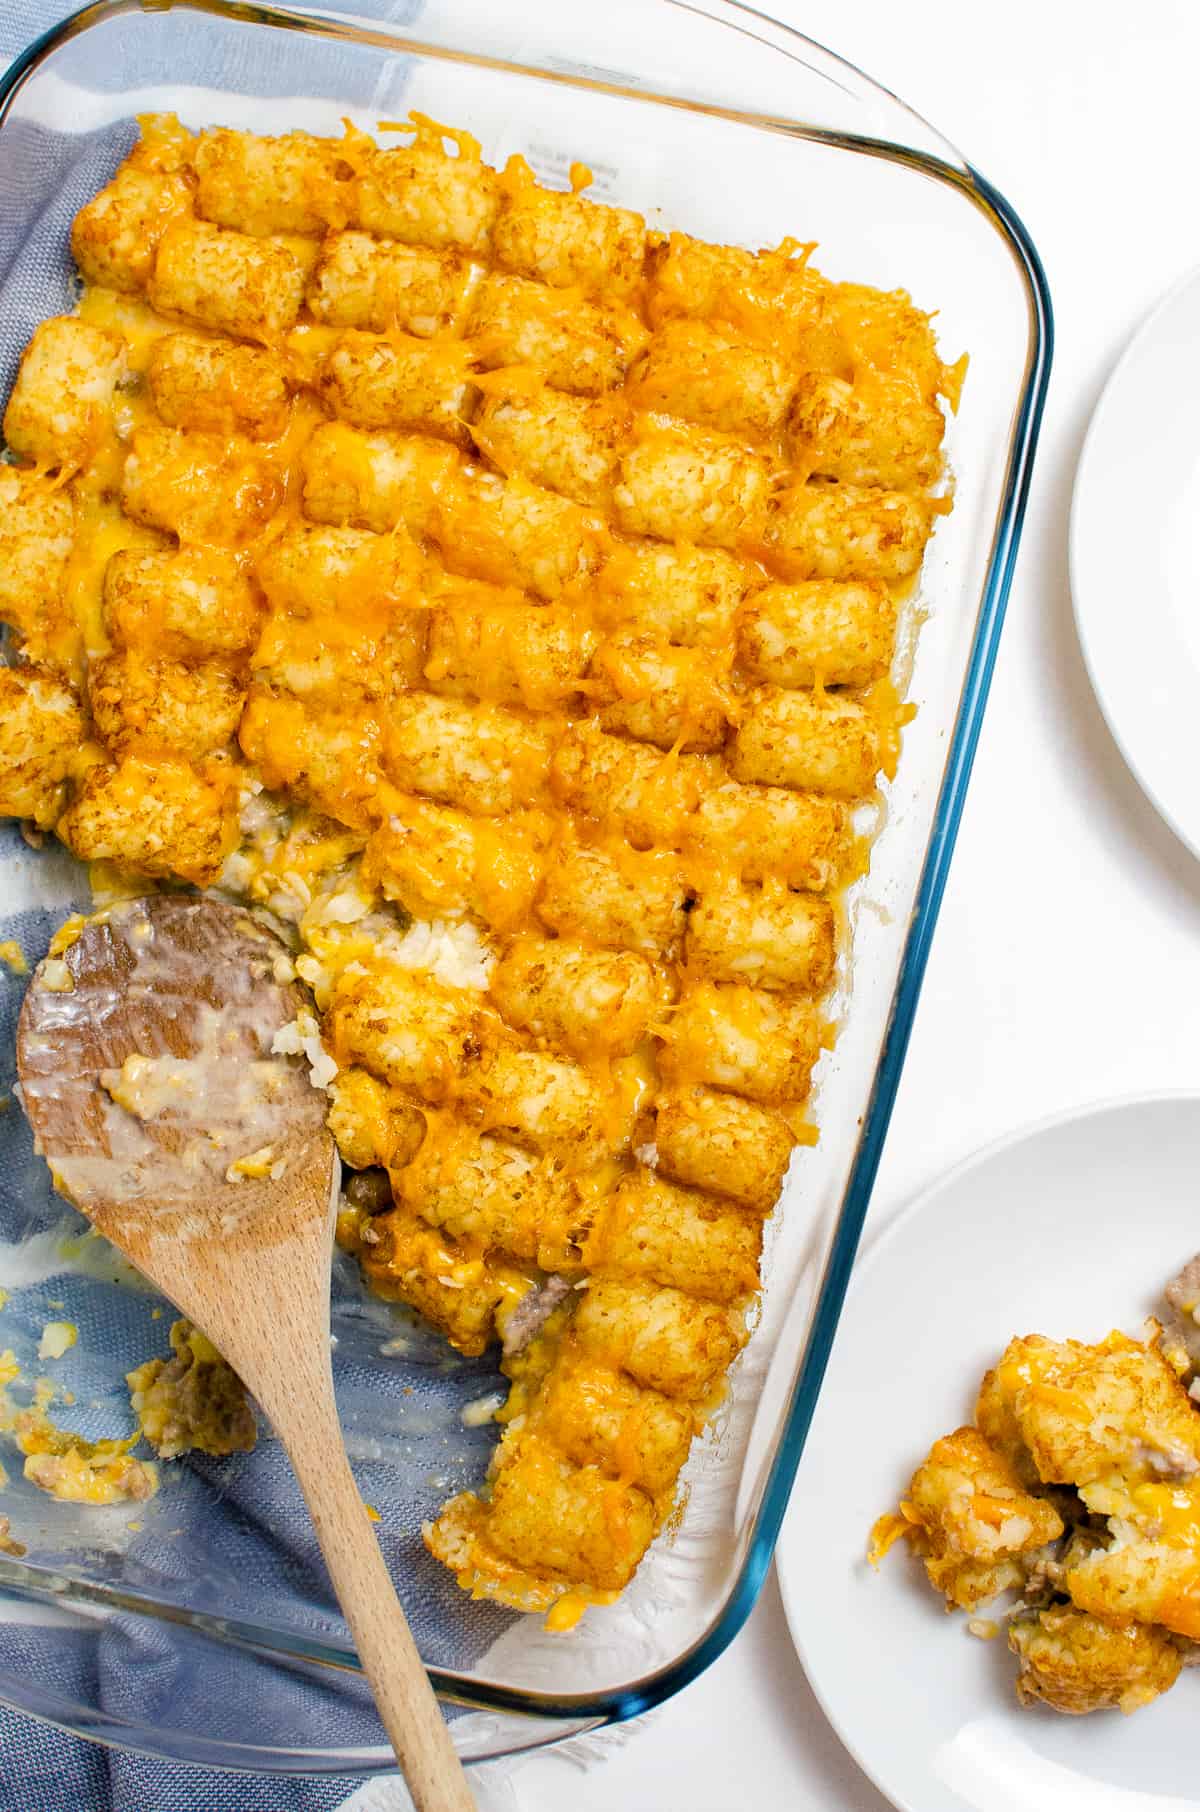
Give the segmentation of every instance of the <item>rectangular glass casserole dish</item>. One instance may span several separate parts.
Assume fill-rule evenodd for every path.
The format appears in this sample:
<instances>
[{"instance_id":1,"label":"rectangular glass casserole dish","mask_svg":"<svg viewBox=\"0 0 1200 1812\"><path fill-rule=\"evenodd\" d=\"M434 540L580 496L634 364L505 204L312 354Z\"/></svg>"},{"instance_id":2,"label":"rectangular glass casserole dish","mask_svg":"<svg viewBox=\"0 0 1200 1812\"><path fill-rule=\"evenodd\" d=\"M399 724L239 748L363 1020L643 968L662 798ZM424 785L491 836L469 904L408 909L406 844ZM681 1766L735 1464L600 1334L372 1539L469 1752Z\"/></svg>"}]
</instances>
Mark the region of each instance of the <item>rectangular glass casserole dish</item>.
<instances>
[{"instance_id":1,"label":"rectangular glass casserole dish","mask_svg":"<svg viewBox=\"0 0 1200 1812\"><path fill-rule=\"evenodd\" d=\"M454 1488L480 1480L494 1431L460 1412L492 1387L491 1362L460 1360L416 1324L363 1294L347 1265L335 1271L336 1376L350 1445L428 1664L449 1701L463 1754L477 1759L643 1711L695 1676L741 1627L764 1574L827 1358L892 1103L977 735L1015 554L1049 365L1050 307L1037 257L1007 205L920 118L827 52L731 0L634 0L592 12L531 0L493 12L448 0L390 9L406 22L328 19L207 0L141 6L110 0L66 21L17 63L0 91L0 382L5 390L36 321L72 305L68 222L128 149L138 112L173 108L187 124L336 133L344 115L365 127L416 108L476 133L491 163L519 151L551 181L578 158L596 171L598 195L710 240L755 246L813 238L826 275L911 291L919 306L937 309L942 356L972 355L962 406L947 435L957 494L926 555L907 696L917 706L867 878L854 889L853 995L837 1045L818 1071L819 1146L798 1152L771 1231L761 1323L733 1374L730 1399L685 1471L686 1517L652 1551L625 1597L565 1638L462 1595L420 1545L419 1525ZM255 1455L176 1467L151 1505L97 1511L49 1501L16 1477L3 1501L28 1552L0 1562L9 1621L0 1627L0 1699L98 1737L188 1760L289 1771L383 1768L389 1763L278 1446L264 1439ZM62 1316L79 1326L79 1343L53 1373L76 1399L58 1418L88 1434L122 1432L123 1372L166 1344L162 1307L114 1269L51 1192L15 1112L0 1126L0 1281L12 1292L0 1312L0 1339L31 1373L41 1323ZM84 891L83 872L51 848L34 853L4 827L0 938L17 937L32 961ZM12 1075L12 1027L23 983L7 978L0 1001L0 1056Z\"/></svg>"}]
</instances>

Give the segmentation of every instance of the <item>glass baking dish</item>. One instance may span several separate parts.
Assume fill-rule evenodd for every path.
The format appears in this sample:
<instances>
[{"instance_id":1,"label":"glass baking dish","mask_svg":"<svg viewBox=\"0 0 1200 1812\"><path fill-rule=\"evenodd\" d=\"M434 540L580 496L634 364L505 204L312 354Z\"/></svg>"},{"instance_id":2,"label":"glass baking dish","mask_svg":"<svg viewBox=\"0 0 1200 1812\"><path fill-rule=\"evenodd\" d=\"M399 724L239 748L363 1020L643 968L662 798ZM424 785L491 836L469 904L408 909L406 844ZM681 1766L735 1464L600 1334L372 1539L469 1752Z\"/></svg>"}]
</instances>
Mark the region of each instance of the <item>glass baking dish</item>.
<instances>
[{"instance_id":1,"label":"glass baking dish","mask_svg":"<svg viewBox=\"0 0 1200 1812\"><path fill-rule=\"evenodd\" d=\"M908 290L937 317L943 356L971 353L962 406L947 435L957 493L927 553L907 693L917 707L867 877L853 892L853 991L837 1046L819 1068L820 1145L797 1153L771 1236L761 1320L721 1414L685 1471L686 1515L651 1551L625 1598L564 1636L463 1595L421 1548L419 1524L451 1490L481 1478L494 1432L459 1413L495 1385L491 1360L460 1360L403 1312L363 1296L351 1265L335 1264L335 1371L352 1457L463 1756L478 1760L634 1715L673 1694L710 1663L742 1626L763 1579L819 1390L891 1110L975 749L1021 528L1051 356L1050 301L1036 252L1009 206L922 118L832 54L737 0L626 0L591 9L552 1L398 0L385 19L326 17L218 0L106 0L65 21L19 59L0 89L0 381L6 389L32 327L74 298L66 235L73 211L111 175L142 111L174 108L187 124L336 133L345 115L366 127L415 107L475 132L493 163L516 150L561 187L574 158L593 166L598 194L710 240L762 246L791 235L820 242L816 261L827 274ZM256 1455L173 1465L151 1504L97 1511L50 1501L15 1475L1 1501L28 1553L0 1560L0 1699L90 1736L183 1760L279 1772L382 1770L391 1762L277 1444L264 1437ZM55 1415L88 1434L126 1431L125 1369L163 1347L170 1316L52 1194L17 1112L0 1116L0 1339L36 1374L36 1334L50 1315L75 1321L80 1342L53 1370L75 1399ZM83 873L58 849L32 852L9 825L0 840L4 937L18 937L32 961L83 891ZM0 993L0 1062L13 1074L12 1028L23 984L9 977Z\"/></svg>"}]
</instances>

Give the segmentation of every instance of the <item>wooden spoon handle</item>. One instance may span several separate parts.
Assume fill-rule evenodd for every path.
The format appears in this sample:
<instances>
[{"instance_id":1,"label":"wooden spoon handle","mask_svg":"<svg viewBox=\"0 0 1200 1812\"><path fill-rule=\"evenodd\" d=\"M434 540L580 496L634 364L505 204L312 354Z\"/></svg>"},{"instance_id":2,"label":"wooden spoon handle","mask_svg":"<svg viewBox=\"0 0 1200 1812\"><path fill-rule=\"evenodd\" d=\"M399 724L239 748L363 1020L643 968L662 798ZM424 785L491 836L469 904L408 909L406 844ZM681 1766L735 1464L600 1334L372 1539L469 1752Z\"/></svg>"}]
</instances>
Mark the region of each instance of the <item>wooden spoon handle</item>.
<instances>
[{"instance_id":1,"label":"wooden spoon handle","mask_svg":"<svg viewBox=\"0 0 1200 1812\"><path fill-rule=\"evenodd\" d=\"M476 1812L476 1803L426 1673L345 1454L335 1412L331 1430L317 1406L310 1404L308 1418L288 1418L291 1426L276 1425L302 1489L336 1594L351 1630L383 1724L418 1812Z\"/></svg>"}]
</instances>

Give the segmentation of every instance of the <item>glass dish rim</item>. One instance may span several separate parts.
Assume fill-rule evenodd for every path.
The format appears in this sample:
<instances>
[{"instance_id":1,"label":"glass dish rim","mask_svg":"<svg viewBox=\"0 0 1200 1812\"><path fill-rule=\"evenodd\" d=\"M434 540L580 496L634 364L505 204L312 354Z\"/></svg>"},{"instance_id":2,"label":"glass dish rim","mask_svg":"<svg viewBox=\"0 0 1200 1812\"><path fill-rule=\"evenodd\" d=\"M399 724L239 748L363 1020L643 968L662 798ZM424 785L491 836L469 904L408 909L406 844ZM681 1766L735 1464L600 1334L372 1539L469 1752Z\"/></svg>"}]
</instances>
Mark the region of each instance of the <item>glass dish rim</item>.
<instances>
[{"instance_id":1,"label":"glass dish rim","mask_svg":"<svg viewBox=\"0 0 1200 1812\"><path fill-rule=\"evenodd\" d=\"M1013 257L1030 308L1026 364L1009 443L1000 502L967 666L893 997L891 1012L791 1397L747 1548L729 1596L711 1626L674 1660L621 1687L600 1693L559 1695L470 1681L441 1668L428 1669L442 1701L475 1709L565 1722L563 1735L629 1719L660 1705L704 1672L738 1634L753 1609L770 1563L826 1370L888 1129L978 742L1024 521L1052 361L1054 332L1049 286L1034 242L1012 205L924 117L849 61L748 0L716 0L717 14L683 0L661 2L743 31L727 13L766 25L820 61L815 71L851 78L851 99L870 95L910 117L945 149L946 156L887 139L781 118L767 118L650 89L627 88L586 75L559 74L491 55L459 52L470 63L757 124L786 126L792 136L900 163L958 192L984 215ZM24 82L66 42L126 13L188 12L411 54L455 55L382 21L237 0L92 0L44 31L0 75L0 129ZM375 1767L390 1750L304 1750L240 1744L139 1725L32 1688L19 1700L0 1679L0 1702L95 1741L193 1763L288 1773ZM346 1651L290 1635L285 1646L221 1619L223 1636L267 1659L306 1661L343 1668L353 1664ZM11 1563L0 1563L0 1589L41 1601ZM161 1617L164 1606L106 1590L105 1603ZM204 1615L174 1611L171 1617L206 1635Z\"/></svg>"}]
</instances>

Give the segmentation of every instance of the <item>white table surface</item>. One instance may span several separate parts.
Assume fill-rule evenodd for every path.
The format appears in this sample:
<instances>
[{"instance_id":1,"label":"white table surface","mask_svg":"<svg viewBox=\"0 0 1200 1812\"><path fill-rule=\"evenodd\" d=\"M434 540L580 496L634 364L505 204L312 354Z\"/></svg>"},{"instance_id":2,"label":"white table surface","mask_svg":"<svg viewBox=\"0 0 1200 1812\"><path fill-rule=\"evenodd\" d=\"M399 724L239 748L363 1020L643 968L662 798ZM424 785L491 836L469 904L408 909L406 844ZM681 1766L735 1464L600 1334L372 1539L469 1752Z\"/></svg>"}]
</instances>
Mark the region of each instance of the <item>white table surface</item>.
<instances>
[{"instance_id":1,"label":"white table surface","mask_svg":"<svg viewBox=\"0 0 1200 1812\"><path fill-rule=\"evenodd\" d=\"M1101 388L1130 335L1157 297L1200 258L1195 82L1200 63L1200 0L836 0L761 0L761 4L855 62L930 118L1015 205L1044 258L1054 301L1058 342L1030 509L970 795L871 1214L875 1228L950 1165L1007 1130L1072 1105L1152 1088L1194 1085L1200 1077L1200 867L1158 819L1124 766L1092 697L1073 629L1067 570L1067 517L1079 445ZM773 1576L745 1632L707 1673L588 1770L548 1754L521 1766L511 1783L520 1812L784 1812L886 1812L885 1803L843 1752L816 1705L793 1652Z\"/></svg>"}]
</instances>

